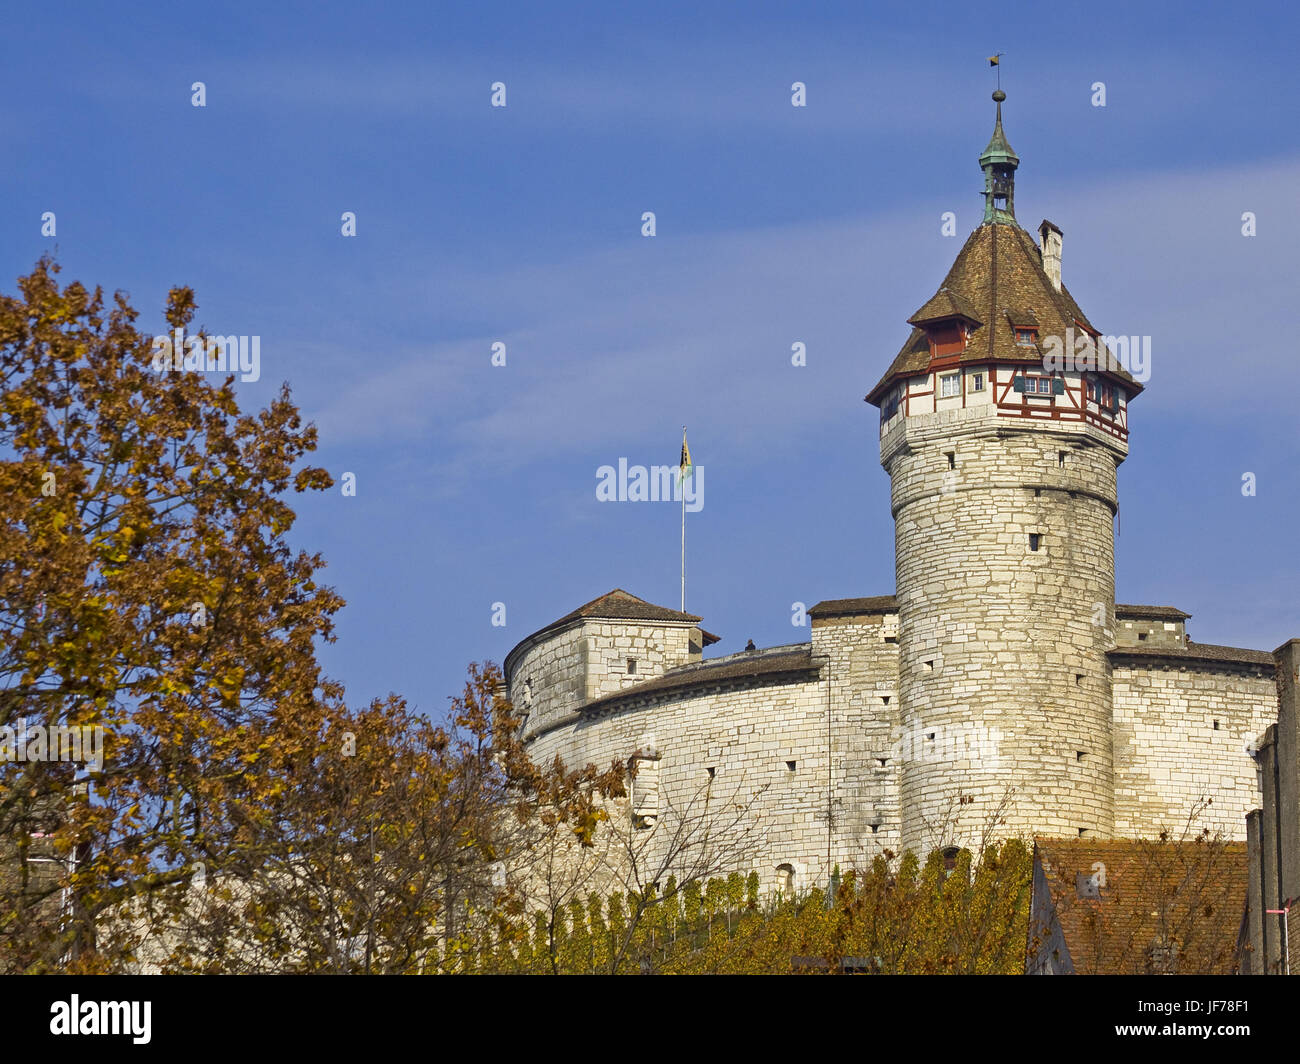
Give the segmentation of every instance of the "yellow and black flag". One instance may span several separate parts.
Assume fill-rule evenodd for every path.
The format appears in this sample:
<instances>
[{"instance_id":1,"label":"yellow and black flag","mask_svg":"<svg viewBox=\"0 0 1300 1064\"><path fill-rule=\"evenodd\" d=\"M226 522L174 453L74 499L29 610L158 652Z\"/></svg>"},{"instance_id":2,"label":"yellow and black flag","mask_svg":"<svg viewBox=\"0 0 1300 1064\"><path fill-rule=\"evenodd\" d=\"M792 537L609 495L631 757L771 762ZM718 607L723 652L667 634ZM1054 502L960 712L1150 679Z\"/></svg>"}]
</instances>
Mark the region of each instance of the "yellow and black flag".
<instances>
[{"instance_id":1,"label":"yellow and black flag","mask_svg":"<svg viewBox=\"0 0 1300 1064\"><path fill-rule=\"evenodd\" d=\"M684 427L679 467L679 483L682 482L692 474L693 466L686 436L686 431Z\"/></svg>"},{"instance_id":2,"label":"yellow and black flag","mask_svg":"<svg viewBox=\"0 0 1300 1064\"><path fill-rule=\"evenodd\" d=\"M990 66L1000 66L1000 58L1001 52L997 55L988 57L988 59Z\"/></svg>"}]
</instances>

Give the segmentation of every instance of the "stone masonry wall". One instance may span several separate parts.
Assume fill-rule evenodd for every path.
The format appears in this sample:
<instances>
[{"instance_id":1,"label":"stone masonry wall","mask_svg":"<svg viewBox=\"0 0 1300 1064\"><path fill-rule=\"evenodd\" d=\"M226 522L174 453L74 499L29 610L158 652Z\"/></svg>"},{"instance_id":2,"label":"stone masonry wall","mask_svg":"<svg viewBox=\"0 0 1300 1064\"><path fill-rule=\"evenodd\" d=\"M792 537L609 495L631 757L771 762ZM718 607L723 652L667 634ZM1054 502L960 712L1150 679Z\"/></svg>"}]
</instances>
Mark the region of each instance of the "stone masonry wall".
<instances>
[{"instance_id":1,"label":"stone masonry wall","mask_svg":"<svg viewBox=\"0 0 1300 1064\"><path fill-rule=\"evenodd\" d=\"M1187 639L1184 622L1145 618L1137 618L1117 616L1114 631L1115 641L1118 646L1167 647L1186 649Z\"/></svg>"},{"instance_id":2,"label":"stone masonry wall","mask_svg":"<svg viewBox=\"0 0 1300 1064\"><path fill-rule=\"evenodd\" d=\"M529 714L523 733L527 736L575 712L580 705L658 676L689 661L692 625L619 621L594 619L579 622L544 637L525 651L513 665L509 694L513 704ZM636 661L636 672L628 672L628 658Z\"/></svg>"},{"instance_id":3,"label":"stone masonry wall","mask_svg":"<svg viewBox=\"0 0 1300 1064\"><path fill-rule=\"evenodd\" d=\"M1278 717L1278 698L1271 668L1212 663L1119 661L1113 667L1115 788L1116 794L1115 834L1120 837L1154 837L1164 830L1180 835L1195 805L1206 797L1214 800L1196 820L1196 831L1205 826L1232 839L1243 839L1246 813L1260 804L1260 790L1251 750L1258 736Z\"/></svg>"},{"instance_id":4,"label":"stone masonry wall","mask_svg":"<svg viewBox=\"0 0 1300 1064\"><path fill-rule=\"evenodd\" d=\"M633 752L652 749L658 753L659 820L654 830L666 841L682 818L702 814L706 801L717 826L733 820L737 808L749 807L739 828L744 859L736 870L757 869L766 888L777 886L781 864L794 868L798 888L825 882L836 863L844 870L865 865L886 848L898 850L896 760L892 748L892 708L884 706L879 693L896 690L896 674L889 671L897 649L881 640L877 621L874 641L864 634L871 625L842 625L814 632L814 652L823 659L822 675L846 665L831 681L789 679L750 681L742 685L714 685L620 702L610 709L536 733L529 753L541 763L559 756L569 765L627 760Z\"/></svg>"},{"instance_id":5,"label":"stone masonry wall","mask_svg":"<svg viewBox=\"0 0 1300 1064\"><path fill-rule=\"evenodd\" d=\"M830 685L834 720L833 733L836 833L849 847L849 854L876 854L885 846L897 852L901 844L898 783L901 760L899 745L897 613L813 619L812 653L828 663L824 673Z\"/></svg>"}]
</instances>

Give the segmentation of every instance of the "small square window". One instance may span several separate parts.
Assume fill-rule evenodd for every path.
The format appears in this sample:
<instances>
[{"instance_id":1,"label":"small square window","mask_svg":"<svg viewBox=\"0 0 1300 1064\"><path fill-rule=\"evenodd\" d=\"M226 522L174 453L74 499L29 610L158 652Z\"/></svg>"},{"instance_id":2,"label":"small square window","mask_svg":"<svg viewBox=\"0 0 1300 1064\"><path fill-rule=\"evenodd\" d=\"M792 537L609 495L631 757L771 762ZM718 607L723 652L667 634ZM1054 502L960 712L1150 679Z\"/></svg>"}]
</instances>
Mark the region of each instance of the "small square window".
<instances>
[{"instance_id":1,"label":"small square window","mask_svg":"<svg viewBox=\"0 0 1300 1064\"><path fill-rule=\"evenodd\" d=\"M984 390L984 373L978 372L971 375L971 385L970 390L973 392L979 392Z\"/></svg>"},{"instance_id":2,"label":"small square window","mask_svg":"<svg viewBox=\"0 0 1300 1064\"><path fill-rule=\"evenodd\" d=\"M788 771L794 773L797 769L797 761L793 760L789 760L785 762Z\"/></svg>"},{"instance_id":3,"label":"small square window","mask_svg":"<svg viewBox=\"0 0 1300 1064\"><path fill-rule=\"evenodd\" d=\"M961 394L960 381L960 373L945 374L940 376L940 397L954 397Z\"/></svg>"},{"instance_id":4,"label":"small square window","mask_svg":"<svg viewBox=\"0 0 1300 1064\"><path fill-rule=\"evenodd\" d=\"M1037 330L1028 328L1015 328L1015 340L1018 345L1033 346L1037 341Z\"/></svg>"},{"instance_id":5,"label":"small square window","mask_svg":"<svg viewBox=\"0 0 1300 1064\"><path fill-rule=\"evenodd\" d=\"M1028 533L1029 549L1032 552L1038 552L1040 547L1041 534L1037 533Z\"/></svg>"},{"instance_id":6,"label":"small square window","mask_svg":"<svg viewBox=\"0 0 1300 1064\"><path fill-rule=\"evenodd\" d=\"M637 671L637 659L633 658L627 658L627 674L635 674Z\"/></svg>"}]
</instances>

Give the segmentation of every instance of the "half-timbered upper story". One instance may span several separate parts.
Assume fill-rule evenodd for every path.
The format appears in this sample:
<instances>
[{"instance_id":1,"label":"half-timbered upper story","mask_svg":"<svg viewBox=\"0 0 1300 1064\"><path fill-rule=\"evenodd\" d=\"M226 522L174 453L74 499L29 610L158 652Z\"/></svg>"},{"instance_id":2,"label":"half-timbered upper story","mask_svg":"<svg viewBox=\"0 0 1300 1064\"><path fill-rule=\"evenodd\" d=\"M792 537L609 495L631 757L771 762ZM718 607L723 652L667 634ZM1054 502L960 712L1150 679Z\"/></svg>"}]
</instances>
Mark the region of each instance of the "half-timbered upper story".
<instances>
[{"instance_id":1,"label":"half-timbered upper story","mask_svg":"<svg viewBox=\"0 0 1300 1064\"><path fill-rule=\"evenodd\" d=\"M977 407L1015 424L1073 422L1089 426L1126 447L1128 403L1143 387L1124 367L1125 352L1116 352L1085 315L1061 280L1062 230L1047 220L1040 224L1038 242L1014 218L1014 172L1019 162L1002 132L1000 91L994 135L980 161L986 176L984 221L965 242L938 291L907 320L913 331L882 378L865 399L879 408L882 439L902 418Z\"/></svg>"}]
</instances>

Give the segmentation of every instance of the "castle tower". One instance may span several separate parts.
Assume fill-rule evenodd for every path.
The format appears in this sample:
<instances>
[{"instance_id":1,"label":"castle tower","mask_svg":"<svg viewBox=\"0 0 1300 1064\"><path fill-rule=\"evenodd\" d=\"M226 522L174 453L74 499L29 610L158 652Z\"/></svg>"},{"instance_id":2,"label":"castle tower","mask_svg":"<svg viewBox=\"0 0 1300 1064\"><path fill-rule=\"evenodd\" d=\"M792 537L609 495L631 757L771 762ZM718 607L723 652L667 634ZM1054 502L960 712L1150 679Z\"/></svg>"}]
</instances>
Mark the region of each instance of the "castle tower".
<instances>
[{"instance_id":1,"label":"castle tower","mask_svg":"<svg viewBox=\"0 0 1300 1064\"><path fill-rule=\"evenodd\" d=\"M1097 332L1061 281L1061 230L1046 220L1039 226L1040 245L1015 219L1014 176L1020 162L1003 132L999 90L994 134L979 161L985 176L983 221L965 243L938 291L909 320L912 335L866 400L880 408L880 457L891 479L899 618L900 799L903 846L971 845L990 824L997 833L1109 837L1115 824L1109 650L1113 645L1114 582L1113 521L1117 508L1117 468L1127 454L1127 405L1142 388L1110 355Z\"/></svg>"}]
</instances>

